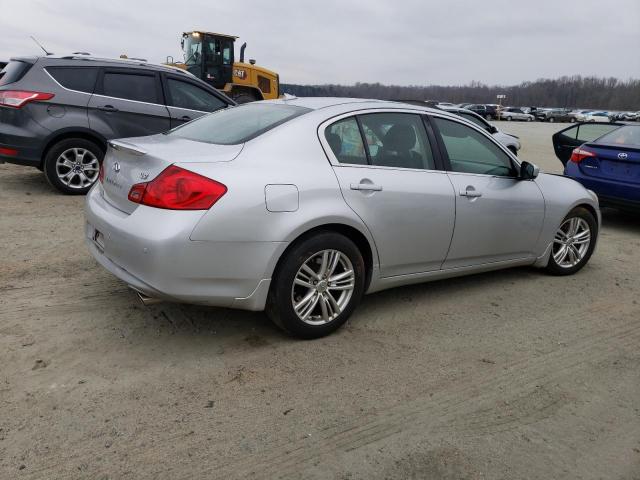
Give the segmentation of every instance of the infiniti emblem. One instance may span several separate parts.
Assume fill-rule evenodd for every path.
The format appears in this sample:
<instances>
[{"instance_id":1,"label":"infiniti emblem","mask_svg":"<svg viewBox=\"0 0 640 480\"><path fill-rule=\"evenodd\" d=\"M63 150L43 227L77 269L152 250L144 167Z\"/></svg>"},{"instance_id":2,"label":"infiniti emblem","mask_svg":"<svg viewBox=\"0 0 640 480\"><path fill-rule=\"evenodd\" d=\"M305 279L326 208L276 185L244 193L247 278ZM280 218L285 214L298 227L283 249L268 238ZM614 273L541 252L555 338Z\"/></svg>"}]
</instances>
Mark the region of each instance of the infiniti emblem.
<instances>
[{"instance_id":1,"label":"infiniti emblem","mask_svg":"<svg viewBox=\"0 0 640 480\"><path fill-rule=\"evenodd\" d=\"M619 159L627 159L628 155L627 153L622 152L617 155Z\"/></svg>"},{"instance_id":2,"label":"infiniti emblem","mask_svg":"<svg viewBox=\"0 0 640 480\"><path fill-rule=\"evenodd\" d=\"M114 162L113 167L113 171L117 173L120 171L120 166L118 162Z\"/></svg>"}]
</instances>

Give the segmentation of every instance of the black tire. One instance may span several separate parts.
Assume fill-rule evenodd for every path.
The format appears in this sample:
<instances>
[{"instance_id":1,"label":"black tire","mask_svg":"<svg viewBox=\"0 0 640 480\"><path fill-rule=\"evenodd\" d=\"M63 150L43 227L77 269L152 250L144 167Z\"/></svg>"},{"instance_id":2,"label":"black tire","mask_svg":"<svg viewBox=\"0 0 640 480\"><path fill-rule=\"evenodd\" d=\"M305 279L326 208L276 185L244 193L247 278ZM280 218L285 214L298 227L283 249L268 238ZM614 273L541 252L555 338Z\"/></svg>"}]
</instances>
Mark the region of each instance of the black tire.
<instances>
[{"instance_id":1,"label":"black tire","mask_svg":"<svg viewBox=\"0 0 640 480\"><path fill-rule=\"evenodd\" d=\"M555 122L555 118L553 117L551 117L547 120L551 123L554 123Z\"/></svg>"},{"instance_id":2,"label":"black tire","mask_svg":"<svg viewBox=\"0 0 640 480\"><path fill-rule=\"evenodd\" d=\"M296 242L285 254L281 260L273 277L267 302L266 313L274 323L286 332L295 337L306 339L312 339L325 336L333 332L343 325L353 312L360 301L364 292L365 276L365 264L361 253L355 244L345 236L334 232L324 231L303 238ZM353 267L354 277L354 286L351 297L336 318L320 325L313 325L302 320L294 310L293 301L294 280L298 271L306 261L318 253L329 249L338 251L348 257Z\"/></svg>"},{"instance_id":3,"label":"black tire","mask_svg":"<svg viewBox=\"0 0 640 480\"><path fill-rule=\"evenodd\" d=\"M485 119L489 121L492 120L492 115L488 114L485 117Z\"/></svg>"},{"instance_id":4,"label":"black tire","mask_svg":"<svg viewBox=\"0 0 640 480\"><path fill-rule=\"evenodd\" d=\"M76 195L81 195L86 194L97 179L97 171L91 171L91 174L96 176L90 184L82 186L79 181L77 187L75 184L67 185L61 179L57 171L56 162L63 153L71 149L80 149L88 151L93 155L99 164L103 162L104 152L100 146L89 140L82 138L67 138L53 145L48 151L44 159L43 166L43 171L48 182L59 191L65 194ZM88 153L86 157L91 157Z\"/></svg>"},{"instance_id":5,"label":"black tire","mask_svg":"<svg viewBox=\"0 0 640 480\"><path fill-rule=\"evenodd\" d=\"M574 274L583 268L589 260L594 250L598 233L598 224L596 219L590 211L582 207L576 207L562 220L561 225L571 218L576 217L583 219L588 224L590 231L590 242L586 251L581 260L575 265L571 267L564 267L559 265L556 261L553 254L553 245L548 264L546 268L547 272L553 275L561 276Z\"/></svg>"},{"instance_id":6,"label":"black tire","mask_svg":"<svg viewBox=\"0 0 640 480\"><path fill-rule=\"evenodd\" d=\"M576 119L572 117L573 118L570 118L569 122L571 123L575 123L576 121Z\"/></svg>"},{"instance_id":7,"label":"black tire","mask_svg":"<svg viewBox=\"0 0 640 480\"><path fill-rule=\"evenodd\" d=\"M505 116L506 121L512 121L512 117L511 116L507 116L506 118Z\"/></svg>"},{"instance_id":8,"label":"black tire","mask_svg":"<svg viewBox=\"0 0 640 480\"><path fill-rule=\"evenodd\" d=\"M238 104L243 104L252 102L257 100L255 96L253 94L247 93L240 93L238 94L233 96L233 100Z\"/></svg>"}]
</instances>

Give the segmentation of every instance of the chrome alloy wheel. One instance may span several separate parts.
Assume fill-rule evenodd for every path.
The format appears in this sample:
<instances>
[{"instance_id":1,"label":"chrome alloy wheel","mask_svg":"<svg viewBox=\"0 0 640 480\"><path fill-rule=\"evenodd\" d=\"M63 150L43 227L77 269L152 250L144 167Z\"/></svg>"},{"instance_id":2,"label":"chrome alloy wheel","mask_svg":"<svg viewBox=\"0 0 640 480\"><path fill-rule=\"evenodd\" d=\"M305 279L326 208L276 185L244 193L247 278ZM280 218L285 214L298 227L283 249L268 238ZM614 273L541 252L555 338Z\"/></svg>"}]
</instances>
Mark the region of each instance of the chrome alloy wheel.
<instances>
[{"instance_id":1,"label":"chrome alloy wheel","mask_svg":"<svg viewBox=\"0 0 640 480\"><path fill-rule=\"evenodd\" d=\"M339 316L346 307L351 299L355 288L355 274L351 260L344 254L337 250L330 249L318 252L309 257L301 266L295 276L291 294L292 307L300 320L311 325L322 325L330 322Z\"/></svg>"},{"instance_id":2,"label":"chrome alloy wheel","mask_svg":"<svg viewBox=\"0 0 640 480\"><path fill-rule=\"evenodd\" d=\"M591 231L589 225L583 218L577 217L573 217L564 221L556 233L553 245L552 254L555 261L558 266L564 268L571 268L577 265L584 257L588 251L591 240Z\"/></svg>"},{"instance_id":3,"label":"chrome alloy wheel","mask_svg":"<svg viewBox=\"0 0 640 480\"><path fill-rule=\"evenodd\" d=\"M55 167L57 176L62 183L66 186L73 189L83 189L93 184L98 177L99 171L99 162L96 156L89 150L82 148L71 148L66 150L57 158Z\"/></svg>"}]
</instances>

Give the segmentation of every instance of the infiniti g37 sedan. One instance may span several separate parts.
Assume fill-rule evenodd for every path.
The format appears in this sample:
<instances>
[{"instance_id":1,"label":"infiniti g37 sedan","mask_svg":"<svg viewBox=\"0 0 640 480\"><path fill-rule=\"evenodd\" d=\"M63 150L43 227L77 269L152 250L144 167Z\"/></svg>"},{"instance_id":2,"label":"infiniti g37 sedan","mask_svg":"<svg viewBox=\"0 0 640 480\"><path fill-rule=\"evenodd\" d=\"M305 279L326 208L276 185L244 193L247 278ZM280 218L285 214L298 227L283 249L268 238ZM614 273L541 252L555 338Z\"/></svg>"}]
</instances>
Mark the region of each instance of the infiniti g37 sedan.
<instances>
[{"instance_id":1,"label":"infiniti g37 sedan","mask_svg":"<svg viewBox=\"0 0 640 480\"><path fill-rule=\"evenodd\" d=\"M600 222L597 196L572 179L540 173L535 165L520 161L478 126L446 111L381 101L315 98L251 103L208 115L163 134L110 141L98 182L86 199L86 244L99 263L138 292L144 302L162 300L264 311L282 328L297 337L312 338L328 334L344 323L365 294L396 286L514 266L533 265L558 275L573 274L588 262L596 243Z\"/></svg>"}]
</instances>

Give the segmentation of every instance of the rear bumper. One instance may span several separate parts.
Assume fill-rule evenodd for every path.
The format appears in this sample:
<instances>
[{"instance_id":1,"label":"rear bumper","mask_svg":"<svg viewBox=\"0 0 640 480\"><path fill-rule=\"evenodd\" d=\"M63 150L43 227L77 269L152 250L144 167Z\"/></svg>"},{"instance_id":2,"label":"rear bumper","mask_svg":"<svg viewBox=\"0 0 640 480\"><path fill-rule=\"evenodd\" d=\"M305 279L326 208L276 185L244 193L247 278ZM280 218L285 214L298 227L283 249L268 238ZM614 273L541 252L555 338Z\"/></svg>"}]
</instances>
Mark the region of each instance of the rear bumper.
<instances>
[{"instance_id":1,"label":"rear bumper","mask_svg":"<svg viewBox=\"0 0 640 480\"><path fill-rule=\"evenodd\" d=\"M102 266L131 287L149 297L170 301L253 310L264 310L272 273L267 268L286 246L283 242L221 242L191 241L189 237L193 229L204 213L200 211L178 212L140 206L130 216L110 205L101 195L101 186L97 185L87 194L85 241L90 252ZM101 247L94 239L97 230L103 235Z\"/></svg>"},{"instance_id":2,"label":"rear bumper","mask_svg":"<svg viewBox=\"0 0 640 480\"><path fill-rule=\"evenodd\" d=\"M611 180L588 176L582 173L577 164L568 161L565 167L565 175L577 181L587 188L594 191L597 195L601 206L611 206L631 208L640 208L640 185L636 184L628 183L617 180Z\"/></svg>"},{"instance_id":3,"label":"rear bumper","mask_svg":"<svg viewBox=\"0 0 640 480\"><path fill-rule=\"evenodd\" d=\"M25 112L4 107L0 107L0 148L5 148L17 150L17 155L13 156L0 154L0 163L11 163L36 167L40 166L43 146L46 139L50 132L31 119Z\"/></svg>"}]
</instances>

